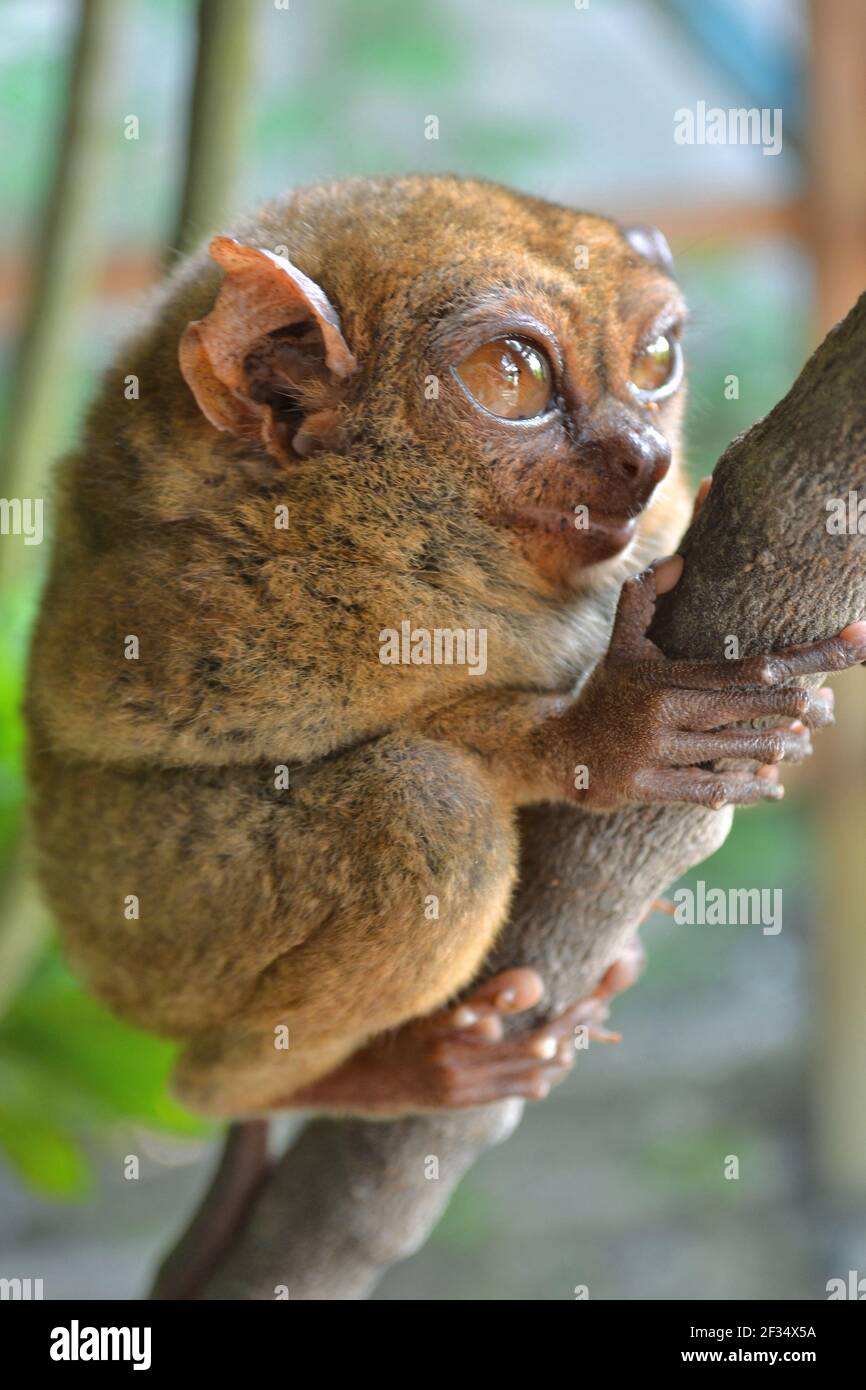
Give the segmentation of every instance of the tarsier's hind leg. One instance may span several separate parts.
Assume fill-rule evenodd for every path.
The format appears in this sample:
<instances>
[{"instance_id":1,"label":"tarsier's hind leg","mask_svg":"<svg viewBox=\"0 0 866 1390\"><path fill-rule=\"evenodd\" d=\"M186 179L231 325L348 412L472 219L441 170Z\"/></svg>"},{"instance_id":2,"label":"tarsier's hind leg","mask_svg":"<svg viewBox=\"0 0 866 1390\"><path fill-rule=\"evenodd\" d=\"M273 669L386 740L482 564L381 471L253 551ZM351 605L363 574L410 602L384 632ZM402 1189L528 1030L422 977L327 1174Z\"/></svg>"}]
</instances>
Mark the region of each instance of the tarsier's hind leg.
<instances>
[{"instance_id":1,"label":"tarsier's hind leg","mask_svg":"<svg viewBox=\"0 0 866 1390\"><path fill-rule=\"evenodd\" d=\"M191 1038L178 1069L176 1089L187 1105L215 1114L250 1115L284 1107L295 1093L337 1067L372 1038L440 1007L475 975L507 914L514 876L516 840L512 814L465 756L434 744L392 737L345 755L298 782L275 845L276 861L292 864L299 913L315 906L318 920L306 939L274 957L260 973L237 1015Z\"/></svg>"},{"instance_id":2,"label":"tarsier's hind leg","mask_svg":"<svg viewBox=\"0 0 866 1390\"><path fill-rule=\"evenodd\" d=\"M245 1023L193 1041L185 1053L178 1075L178 1094L195 1108L217 1114L250 1115L291 1108L385 1116L437 1108L459 1108L490 1103L508 1096L538 1098L567 1073L586 1040L613 1038L602 1030L610 995L630 986L640 969L642 952L634 939L624 939L615 963L599 962L600 982L586 999L571 1003L539 1026L506 1037L505 1017L544 1004L544 984L535 972L503 960L501 969L456 1005L424 1010L398 1028L395 993L408 972L422 969L425 954L439 950L435 922L426 933L419 918L407 940L407 954L381 956L358 975L354 991L346 991L347 960L339 954L339 922L333 921L313 939L282 956L261 980L257 995L260 1023L253 1029L248 1009ZM585 911L586 867L574 852L579 829L587 817L569 808L539 807L523 814L523 843L536 832L549 847L543 882L519 883L511 911L522 915L532 906L554 917ZM453 917L454 943L490 941L508 909L511 876L491 872L481 894L478 861L457 876L463 886L446 894L441 908ZM478 919L462 916L457 904L472 905ZM298 980L304 982L304 999L294 998ZM340 1018L334 1018L334 1000L339 999Z\"/></svg>"},{"instance_id":3,"label":"tarsier's hind leg","mask_svg":"<svg viewBox=\"0 0 866 1390\"><path fill-rule=\"evenodd\" d=\"M184 1049L172 1080L172 1090L181 1102L194 1111L220 1118L265 1116L289 1105L286 1100L281 1106L279 1099L305 1085L307 1081L339 1066L358 1043L351 1040L321 1041L318 1046L298 1047L291 1024L278 1021L271 1026L253 1030L241 1024L195 1039Z\"/></svg>"},{"instance_id":4,"label":"tarsier's hind leg","mask_svg":"<svg viewBox=\"0 0 866 1390\"><path fill-rule=\"evenodd\" d=\"M594 992L534 1028L506 1037L503 1025L507 1017L535 1007L543 999L544 983L534 970L518 966L488 978L461 1002L376 1037L367 1046L292 1048L291 1029L282 1024L255 1034L237 1032L195 1042L185 1053L175 1081L178 1095L194 1108L220 1114L263 1114L288 1108L384 1117L436 1109L459 1109L488 1104L510 1097L540 1099L571 1070L577 1052L588 1040L619 1041L619 1035L604 1030L608 998L633 984L642 967L642 951L634 944L608 969Z\"/></svg>"},{"instance_id":5,"label":"tarsier's hind leg","mask_svg":"<svg viewBox=\"0 0 866 1390\"><path fill-rule=\"evenodd\" d=\"M476 865L467 867L466 880L442 894L441 909L450 915L452 941L412 920L406 925L404 953L393 949L400 937L393 931L385 953L379 955L371 944L367 959L342 955L339 923L333 919L307 942L274 961L245 1005L243 1017L189 1040L174 1077L174 1091L189 1108L220 1116L251 1116L296 1106L295 1095L304 1091L303 1108L337 1109L365 1114L379 1112L378 1080L372 1090L355 1077L320 1106L309 1088L320 1078L336 1071L372 1038L396 1029L441 1002L441 967L444 961L456 987L478 968L508 909L512 874L499 870L486 880ZM366 931L384 936L372 903ZM423 997L425 972L431 981L426 1007L412 1007L411 999ZM414 920L416 889L409 893L408 910Z\"/></svg>"}]
</instances>

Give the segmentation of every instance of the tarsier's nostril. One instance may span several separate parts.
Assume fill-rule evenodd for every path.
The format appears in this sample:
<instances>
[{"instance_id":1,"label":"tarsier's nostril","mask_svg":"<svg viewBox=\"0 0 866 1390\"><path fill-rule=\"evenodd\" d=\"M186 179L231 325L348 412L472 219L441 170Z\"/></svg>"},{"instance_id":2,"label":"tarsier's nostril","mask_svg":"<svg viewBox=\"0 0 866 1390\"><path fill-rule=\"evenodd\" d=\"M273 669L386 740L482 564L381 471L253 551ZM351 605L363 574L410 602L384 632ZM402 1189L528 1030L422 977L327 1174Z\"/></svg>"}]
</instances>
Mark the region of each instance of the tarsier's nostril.
<instances>
[{"instance_id":1,"label":"tarsier's nostril","mask_svg":"<svg viewBox=\"0 0 866 1390\"><path fill-rule=\"evenodd\" d=\"M609 441L608 456L626 477L628 485L638 493L642 502L647 497L667 473L671 463L671 451L667 440L657 431L651 428L644 430L629 428L621 429Z\"/></svg>"}]
</instances>

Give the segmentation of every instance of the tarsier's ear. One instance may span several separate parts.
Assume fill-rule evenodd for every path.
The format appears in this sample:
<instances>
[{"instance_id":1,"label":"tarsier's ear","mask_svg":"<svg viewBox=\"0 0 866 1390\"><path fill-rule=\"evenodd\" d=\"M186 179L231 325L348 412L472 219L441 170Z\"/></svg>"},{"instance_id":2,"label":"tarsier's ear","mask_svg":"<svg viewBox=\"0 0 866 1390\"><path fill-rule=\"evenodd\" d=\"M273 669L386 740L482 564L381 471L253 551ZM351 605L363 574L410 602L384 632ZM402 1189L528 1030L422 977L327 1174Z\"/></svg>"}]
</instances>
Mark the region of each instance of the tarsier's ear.
<instances>
[{"instance_id":1,"label":"tarsier's ear","mask_svg":"<svg viewBox=\"0 0 866 1390\"><path fill-rule=\"evenodd\" d=\"M210 242L210 254L226 274L213 307L204 319L189 323L178 346L181 371L205 417L216 427L242 438L259 440L279 460L308 452L336 420L340 383L354 371L357 364L343 337L336 313L322 289L282 256L220 235Z\"/></svg>"},{"instance_id":2,"label":"tarsier's ear","mask_svg":"<svg viewBox=\"0 0 866 1390\"><path fill-rule=\"evenodd\" d=\"M622 228L623 236L640 256L656 266L672 276L674 265L671 249L663 233L653 225L635 225Z\"/></svg>"}]
</instances>

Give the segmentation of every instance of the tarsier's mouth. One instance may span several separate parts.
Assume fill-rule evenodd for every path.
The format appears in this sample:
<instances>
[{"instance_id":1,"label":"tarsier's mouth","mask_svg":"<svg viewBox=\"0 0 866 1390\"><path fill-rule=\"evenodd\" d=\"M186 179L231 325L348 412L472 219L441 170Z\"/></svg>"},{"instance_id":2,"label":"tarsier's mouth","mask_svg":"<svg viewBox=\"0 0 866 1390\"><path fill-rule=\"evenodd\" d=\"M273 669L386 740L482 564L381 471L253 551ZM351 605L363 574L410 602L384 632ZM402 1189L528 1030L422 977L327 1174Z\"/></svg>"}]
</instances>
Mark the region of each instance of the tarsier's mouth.
<instances>
[{"instance_id":1,"label":"tarsier's mouth","mask_svg":"<svg viewBox=\"0 0 866 1390\"><path fill-rule=\"evenodd\" d=\"M612 556L624 549L633 540L638 524L638 516L615 516L603 514L591 509L585 512L581 509L562 510L555 508L528 506L498 512L490 519L499 527L511 530L523 539L538 538L552 546L561 546L578 557L583 556L586 562L592 559Z\"/></svg>"}]
</instances>

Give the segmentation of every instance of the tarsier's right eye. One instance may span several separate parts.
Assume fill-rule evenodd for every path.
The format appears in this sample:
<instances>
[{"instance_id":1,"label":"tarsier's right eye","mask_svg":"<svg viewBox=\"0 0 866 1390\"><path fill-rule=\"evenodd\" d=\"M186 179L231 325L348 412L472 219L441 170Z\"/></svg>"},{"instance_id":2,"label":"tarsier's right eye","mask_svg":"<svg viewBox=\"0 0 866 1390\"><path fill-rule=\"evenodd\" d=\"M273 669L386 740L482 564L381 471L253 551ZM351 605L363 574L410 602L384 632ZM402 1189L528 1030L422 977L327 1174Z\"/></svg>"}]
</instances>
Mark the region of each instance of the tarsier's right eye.
<instances>
[{"instance_id":1,"label":"tarsier's right eye","mask_svg":"<svg viewBox=\"0 0 866 1390\"><path fill-rule=\"evenodd\" d=\"M646 343L635 355L631 365L630 384L633 393L642 401L653 401L661 399L673 393L679 385L682 377L682 352L679 342L673 334L657 334L653 340Z\"/></svg>"},{"instance_id":2,"label":"tarsier's right eye","mask_svg":"<svg viewBox=\"0 0 866 1390\"><path fill-rule=\"evenodd\" d=\"M545 414L550 408L553 397L553 380L549 361L540 348L529 340L517 337L499 337L481 345L452 369L467 393L478 405L498 418L515 421L532 419Z\"/></svg>"}]
</instances>

